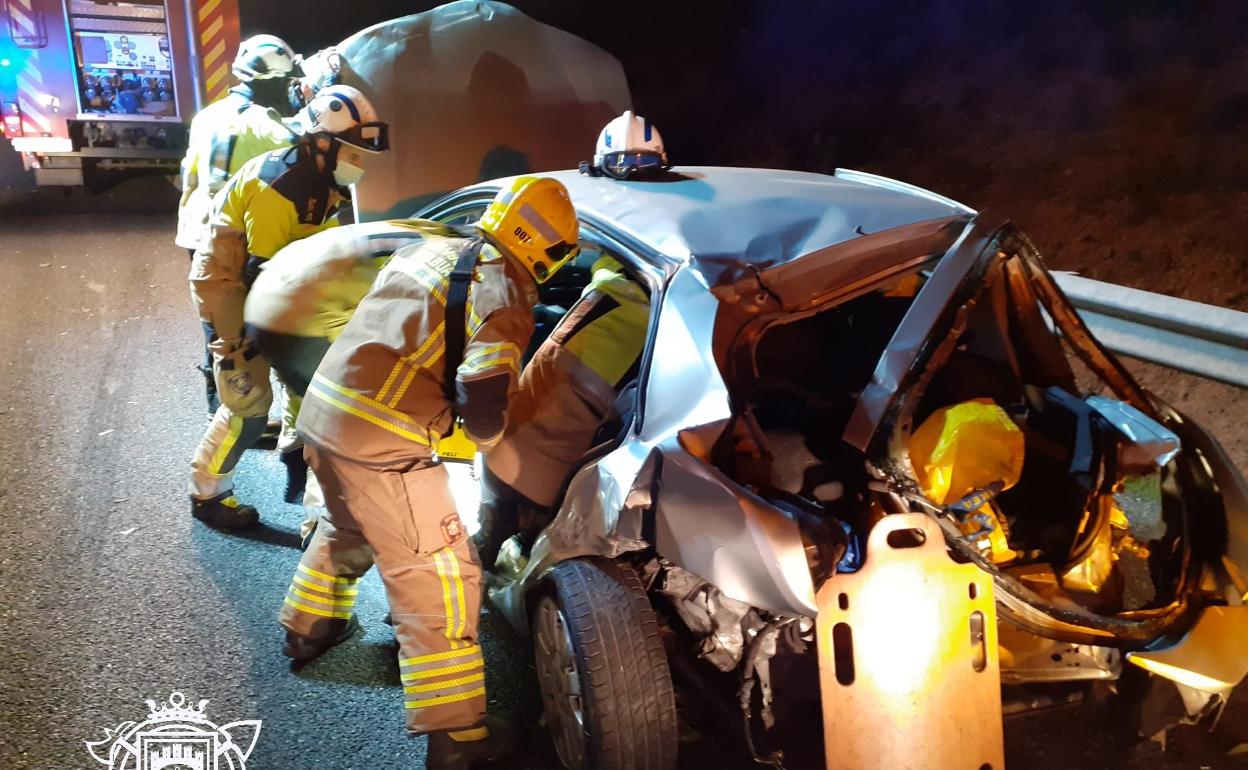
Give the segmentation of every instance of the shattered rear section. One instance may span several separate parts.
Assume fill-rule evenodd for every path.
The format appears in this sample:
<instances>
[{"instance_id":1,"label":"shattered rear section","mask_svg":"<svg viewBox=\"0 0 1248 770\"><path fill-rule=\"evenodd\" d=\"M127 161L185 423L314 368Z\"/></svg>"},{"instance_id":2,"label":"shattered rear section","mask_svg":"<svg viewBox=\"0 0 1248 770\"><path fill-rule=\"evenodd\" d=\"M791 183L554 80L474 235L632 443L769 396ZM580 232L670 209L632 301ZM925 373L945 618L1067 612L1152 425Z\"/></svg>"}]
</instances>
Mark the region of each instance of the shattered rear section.
<instances>
[{"instance_id":1,"label":"shattered rear section","mask_svg":"<svg viewBox=\"0 0 1248 770\"><path fill-rule=\"evenodd\" d=\"M881 485L903 507L917 506L940 517L954 547L996 577L1006 616L1027 629L1072 642L1111 642L1131 648L1183 631L1193 618L1193 602L1206 569L1225 579L1221 564L1226 545L1225 512L1198 448L1180 446L1181 420L1140 388L1127 370L1093 338L1045 269L1032 243L1008 225L942 262L900 327L857 405L844 439L867 453ZM1007 411L1027 436L1022 477L1011 489L985 490L989 501L971 510L989 510L998 519L990 527L1007 533L1011 552L1006 557L971 538L958 525L959 512L922 495L911 454L911 436L937 409L973 399L989 399ZM1070 350L1095 378L1093 389L1079 379L1065 351Z\"/></svg>"}]
</instances>

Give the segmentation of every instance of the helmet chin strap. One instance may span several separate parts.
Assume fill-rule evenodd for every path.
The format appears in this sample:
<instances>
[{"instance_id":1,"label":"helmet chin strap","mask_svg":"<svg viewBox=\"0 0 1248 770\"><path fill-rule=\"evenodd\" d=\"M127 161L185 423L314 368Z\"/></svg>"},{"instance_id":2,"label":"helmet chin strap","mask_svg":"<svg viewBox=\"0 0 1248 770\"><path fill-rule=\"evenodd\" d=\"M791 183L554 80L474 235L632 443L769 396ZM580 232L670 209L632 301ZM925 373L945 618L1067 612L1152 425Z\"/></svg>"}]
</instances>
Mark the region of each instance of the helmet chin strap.
<instances>
[{"instance_id":1,"label":"helmet chin strap","mask_svg":"<svg viewBox=\"0 0 1248 770\"><path fill-rule=\"evenodd\" d=\"M332 174L336 164L340 144L330 132L318 132L308 136L308 144L311 152L316 159L318 170L325 174ZM327 147L322 146L327 143Z\"/></svg>"}]
</instances>

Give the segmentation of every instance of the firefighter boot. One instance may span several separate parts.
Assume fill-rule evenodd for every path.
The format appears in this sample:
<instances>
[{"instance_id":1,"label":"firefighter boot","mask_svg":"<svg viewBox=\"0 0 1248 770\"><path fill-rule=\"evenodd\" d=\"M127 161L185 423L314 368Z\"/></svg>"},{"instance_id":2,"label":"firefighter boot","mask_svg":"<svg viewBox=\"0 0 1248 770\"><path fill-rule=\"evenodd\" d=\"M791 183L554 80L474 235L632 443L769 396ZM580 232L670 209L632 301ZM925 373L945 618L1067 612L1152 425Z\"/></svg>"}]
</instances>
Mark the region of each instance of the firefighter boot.
<instances>
[{"instance_id":1,"label":"firefighter boot","mask_svg":"<svg viewBox=\"0 0 1248 770\"><path fill-rule=\"evenodd\" d=\"M232 491L228 491L207 499L191 498L193 517L213 527L224 529L241 529L255 525L259 519L259 514L253 506L243 504L233 497Z\"/></svg>"},{"instance_id":2,"label":"firefighter boot","mask_svg":"<svg viewBox=\"0 0 1248 770\"><path fill-rule=\"evenodd\" d=\"M347 640L359 630L360 625L356 616L352 614L341 631L334 635L318 638L309 637L289 631L286 632L286 639L282 652L287 657L291 658L295 664L301 665L319 656L333 647Z\"/></svg>"},{"instance_id":3,"label":"firefighter boot","mask_svg":"<svg viewBox=\"0 0 1248 770\"><path fill-rule=\"evenodd\" d=\"M307 481L308 465L303 455L303 448L300 446L296 448L282 453L280 458L286 469L286 483L284 497L285 502L292 504L298 503L303 496Z\"/></svg>"},{"instance_id":4,"label":"firefighter boot","mask_svg":"<svg viewBox=\"0 0 1248 770\"><path fill-rule=\"evenodd\" d=\"M518 742L518 736L515 726L503 718L495 715L488 715L476 726L459 730L429 732L426 766L427 770L474 770L503 760L514 751Z\"/></svg>"}]
</instances>

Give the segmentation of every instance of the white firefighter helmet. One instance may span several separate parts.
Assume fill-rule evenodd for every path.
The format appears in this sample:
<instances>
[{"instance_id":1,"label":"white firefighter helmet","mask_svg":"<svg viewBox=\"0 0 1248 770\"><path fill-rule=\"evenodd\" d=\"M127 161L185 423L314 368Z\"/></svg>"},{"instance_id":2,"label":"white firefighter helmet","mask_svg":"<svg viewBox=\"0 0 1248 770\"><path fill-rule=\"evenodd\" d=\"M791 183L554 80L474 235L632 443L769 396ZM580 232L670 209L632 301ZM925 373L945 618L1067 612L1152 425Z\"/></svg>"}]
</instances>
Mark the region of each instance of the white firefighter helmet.
<instances>
[{"instance_id":1,"label":"white firefighter helmet","mask_svg":"<svg viewBox=\"0 0 1248 770\"><path fill-rule=\"evenodd\" d=\"M369 153L378 153L388 149L388 125L381 121L371 102L356 88L344 85L334 85L323 89L310 101L301 114L301 124L305 133L312 134L328 133L342 143Z\"/></svg>"},{"instance_id":2,"label":"white firefighter helmet","mask_svg":"<svg viewBox=\"0 0 1248 770\"><path fill-rule=\"evenodd\" d=\"M266 33L250 37L241 43L232 66L233 74L244 82L292 77L296 71L296 60L295 53L287 43L278 37Z\"/></svg>"},{"instance_id":3,"label":"white firefighter helmet","mask_svg":"<svg viewBox=\"0 0 1248 770\"><path fill-rule=\"evenodd\" d=\"M656 173L670 168L661 135L649 121L629 110L609 122L600 132L597 142L593 165L597 171L617 179L624 179Z\"/></svg>"}]
</instances>

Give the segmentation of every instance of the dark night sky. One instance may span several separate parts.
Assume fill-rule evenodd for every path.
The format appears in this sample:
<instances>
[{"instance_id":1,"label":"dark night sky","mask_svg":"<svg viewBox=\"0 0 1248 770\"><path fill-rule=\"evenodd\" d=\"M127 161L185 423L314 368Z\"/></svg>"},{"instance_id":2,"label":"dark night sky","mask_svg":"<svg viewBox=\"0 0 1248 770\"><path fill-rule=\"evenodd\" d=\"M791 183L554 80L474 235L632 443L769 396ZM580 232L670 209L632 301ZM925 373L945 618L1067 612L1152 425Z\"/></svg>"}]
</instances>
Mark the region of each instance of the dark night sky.
<instances>
[{"instance_id":1,"label":"dark night sky","mask_svg":"<svg viewBox=\"0 0 1248 770\"><path fill-rule=\"evenodd\" d=\"M1008 0L676 0L637 0L623 5L578 0L517 0L514 5L531 16L589 39L616 55L626 68L636 110L658 124L676 163L762 166L828 172L840 166L877 172L927 187L1024 225L1057 266L1078 268L1089 275L1248 310L1248 258L1240 245L1248 241L1248 3L1237 0L1089 0L1025 3ZM380 20L428 9L435 3L391 0L241 0L245 32L267 31L287 37L299 50L312 51Z\"/></svg>"},{"instance_id":2,"label":"dark night sky","mask_svg":"<svg viewBox=\"0 0 1248 770\"><path fill-rule=\"evenodd\" d=\"M637 108L670 134L668 144L696 162L771 162L814 169L837 163L868 164L885 152L890 137L941 126L942 112L954 109L962 119L988 119L994 112L1016 110L1027 101L1029 84L1070 83L1070 101L1065 110L1029 116L1032 128L1062 131L1085 129L1121 117L1078 87L1087 77L1123 85L1179 63L1198 67L1216 65L1244 47L1248 5L1236 2L1171 1L1031 3L894 0L866 3L837 0L735 0L662 2L646 0L617 5L568 0L517 0L513 5L539 19L594 41L616 55L625 64ZM244 32L269 31L286 37L297 49L309 51L343 39L345 31L432 7L432 2L385 0L358 2L242 0ZM906 90L926 90L928 103L903 103L896 97ZM344 19L343 7L350 7L355 15Z\"/></svg>"}]
</instances>

